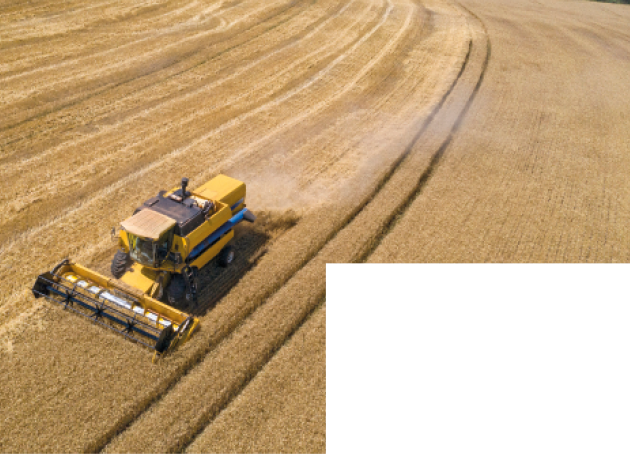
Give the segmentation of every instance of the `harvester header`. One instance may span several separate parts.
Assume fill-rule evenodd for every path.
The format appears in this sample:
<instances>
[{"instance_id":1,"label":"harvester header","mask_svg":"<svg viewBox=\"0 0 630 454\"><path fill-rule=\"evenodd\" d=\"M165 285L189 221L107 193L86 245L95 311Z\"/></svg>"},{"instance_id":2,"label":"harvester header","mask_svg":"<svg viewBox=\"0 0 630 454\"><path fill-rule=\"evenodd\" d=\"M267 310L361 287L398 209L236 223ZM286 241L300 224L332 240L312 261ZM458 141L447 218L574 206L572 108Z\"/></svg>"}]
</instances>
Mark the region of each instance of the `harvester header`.
<instances>
[{"instance_id":1,"label":"harvester header","mask_svg":"<svg viewBox=\"0 0 630 454\"><path fill-rule=\"evenodd\" d=\"M116 279L108 278L85 267L65 259L51 271L39 276L32 291L36 297L44 296L77 314L92 320L154 350L161 354L187 340L199 323L198 319L158 301Z\"/></svg>"}]
</instances>

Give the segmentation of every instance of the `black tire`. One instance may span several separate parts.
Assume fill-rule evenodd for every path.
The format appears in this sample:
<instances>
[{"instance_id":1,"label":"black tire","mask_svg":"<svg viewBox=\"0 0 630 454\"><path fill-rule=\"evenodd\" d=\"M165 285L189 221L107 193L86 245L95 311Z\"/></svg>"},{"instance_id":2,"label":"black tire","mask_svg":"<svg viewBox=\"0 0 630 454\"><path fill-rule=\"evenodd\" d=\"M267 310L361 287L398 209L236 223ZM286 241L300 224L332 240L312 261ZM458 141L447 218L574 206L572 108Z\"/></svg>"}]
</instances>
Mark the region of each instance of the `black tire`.
<instances>
[{"instance_id":1,"label":"black tire","mask_svg":"<svg viewBox=\"0 0 630 454\"><path fill-rule=\"evenodd\" d=\"M112 261L111 268L111 272L114 277L118 279L122 277L126 271L130 263L130 258L129 254L121 250L118 250L115 255Z\"/></svg>"},{"instance_id":2,"label":"black tire","mask_svg":"<svg viewBox=\"0 0 630 454\"><path fill-rule=\"evenodd\" d=\"M235 252L233 246L225 246L220 252L218 256L218 264L222 267L226 267L233 262L235 256Z\"/></svg>"},{"instance_id":3,"label":"black tire","mask_svg":"<svg viewBox=\"0 0 630 454\"><path fill-rule=\"evenodd\" d=\"M170 282L165 291L167 303L173 306L183 307L186 303L186 283L183 276L180 274L174 274L172 277Z\"/></svg>"}]
</instances>

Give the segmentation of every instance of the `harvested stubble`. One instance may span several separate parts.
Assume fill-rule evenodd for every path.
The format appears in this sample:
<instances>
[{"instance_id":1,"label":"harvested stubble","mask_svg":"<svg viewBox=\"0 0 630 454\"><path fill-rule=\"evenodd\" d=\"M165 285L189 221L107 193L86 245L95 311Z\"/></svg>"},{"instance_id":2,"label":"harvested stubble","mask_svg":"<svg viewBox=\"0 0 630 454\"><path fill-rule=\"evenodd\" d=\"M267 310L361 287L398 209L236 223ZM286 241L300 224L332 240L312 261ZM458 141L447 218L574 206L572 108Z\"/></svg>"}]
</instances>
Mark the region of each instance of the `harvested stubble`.
<instances>
[{"instance_id":1,"label":"harvested stubble","mask_svg":"<svg viewBox=\"0 0 630 454\"><path fill-rule=\"evenodd\" d=\"M204 430L186 450L190 453L203 452L325 452L326 410L326 307L324 302L294 334L237 398Z\"/></svg>"},{"instance_id":2,"label":"harvested stubble","mask_svg":"<svg viewBox=\"0 0 630 454\"><path fill-rule=\"evenodd\" d=\"M25 317L22 321L43 325L43 332L23 324L14 325L23 333L13 340L13 352L2 351L2 386L12 386L2 394L6 425L0 438L0 447L7 451L91 451L100 447L153 403L270 296L344 226L372 196L375 183L383 179L418 129L418 118L426 116L451 83L465 55L467 34L461 14L436 2L432 19L444 26L437 29L413 26L416 21L426 24L425 10L401 0L396 2L356 2L344 10L335 2L327 2L326 14L347 19L330 27L352 26L350 31L339 29L339 49L318 59L314 67L297 71L296 84L306 90L299 100L283 97L281 86L276 97L268 101L254 100L242 109L259 109L258 101L268 106L244 122L234 122L215 137L202 134L194 140L194 146L163 156L172 144L151 151L145 158L154 162L137 170L112 185L102 179L100 191L61 214L43 214L36 227L5 244L0 264L9 269L21 262L24 275L2 280L4 320L15 320L15 314L25 314L24 289L32 283L32 277L67 254L83 262L105 258L111 246L107 228L126 216L150 192L159 190L172 176L173 166L191 176L192 184L202 183L210 171L199 171L198 162L205 161L208 168L234 159L231 169L251 160L264 162L282 151L261 141L258 148L239 149L240 140L256 142L271 128L274 134L288 134L283 147L298 151L281 164L295 174L296 187L305 192L318 181L343 187L346 180L353 180L346 192L328 191L329 201L344 200L333 207L308 208L314 199L305 204L308 212L296 227L280 238L263 258L205 318L196 339L156 367L149 366L149 352L62 312L46 308L43 318ZM297 327L322 294L324 261L320 260L304 274L319 279L315 286L301 288L300 303L289 318L270 331L276 335L258 361L261 367L289 333ZM304 48L293 48L275 62L275 70L287 65ZM356 28L357 12L364 11L374 19ZM318 48L323 29L309 38L306 48ZM159 113L160 118L182 117L182 113L166 110ZM211 158L203 148L212 143L220 154ZM198 133L203 131L203 119L213 115L210 110L200 117ZM139 138L152 129L140 122ZM296 110L307 113L296 128ZM344 255L325 255L323 260L343 260ZM243 385L239 379L228 387L236 391ZM254 174L246 181L255 187L257 180ZM286 292L275 302L285 305ZM192 100L183 113L191 115ZM73 403L70 409L66 392L70 393ZM305 142L299 133L314 139ZM13 380L29 384L13 386ZM44 355L53 346L53 355ZM261 48L262 55L272 50ZM40 437L31 437L36 429Z\"/></svg>"},{"instance_id":3,"label":"harvested stubble","mask_svg":"<svg viewBox=\"0 0 630 454\"><path fill-rule=\"evenodd\" d=\"M382 262L628 262L630 258L630 194L628 190L628 170L630 166L630 112L630 40L627 7L586 2L549 1L543 4L521 0L480 2L465 0L464 4L476 12L486 25L492 42L492 57L478 95L464 123L429 182L369 261Z\"/></svg>"},{"instance_id":4,"label":"harvested stubble","mask_svg":"<svg viewBox=\"0 0 630 454\"><path fill-rule=\"evenodd\" d=\"M283 344L288 336L300 326L306 317L320 302L325 290L325 263L318 259L316 264L310 262L273 296L250 316L221 343L205 357L203 361L178 381L170 391L106 448L106 452L129 452L141 450L147 452L169 452L181 450L204 428L213 416L230 401L267 362Z\"/></svg>"}]
</instances>

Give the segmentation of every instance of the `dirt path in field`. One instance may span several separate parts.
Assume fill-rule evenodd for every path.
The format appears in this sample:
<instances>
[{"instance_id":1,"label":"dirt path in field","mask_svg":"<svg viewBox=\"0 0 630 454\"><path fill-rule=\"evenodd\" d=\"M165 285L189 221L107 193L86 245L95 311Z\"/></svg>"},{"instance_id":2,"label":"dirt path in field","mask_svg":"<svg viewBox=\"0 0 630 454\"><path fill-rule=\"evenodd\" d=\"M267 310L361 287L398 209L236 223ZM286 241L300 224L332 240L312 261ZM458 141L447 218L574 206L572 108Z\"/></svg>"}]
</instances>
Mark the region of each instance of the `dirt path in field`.
<instances>
[{"instance_id":1,"label":"dirt path in field","mask_svg":"<svg viewBox=\"0 0 630 454\"><path fill-rule=\"evenodd\" d=\"M322 417L285 427L284 410L321 414L322 380L315 380L285 403L273 392L259 402L260 388L310 373L296 355L296 339L302 338L315 359L313 374L325 373L321 333L325 310L325 265L332 262L395 261L626 260L627 187L623 179L630 142L627 125L628 13L622 6L576 2L511 0L510 5L440 0L406 0L142 1L128 7L111 1L55 3L43 0L19 7L0 0L0 244L0 408L4 409L0 445L1 451L210 451L215 449L279 447L275 427L284 426L289 434L306 430L314 445L291 439L292 446L319 451L326 424ZM188 176L194 188L221 171L248 182L248 205L260 215L258 224L241 228L235 242L239 258L227 271L210 264L202 273L201 329L187 345L152 367L148 350L28 295L35 277L67 255L106 274L115 249L108 232L146 198ZM255 433L269 442L258 445L233 443ZM252 414L251 404L274 408L269 414Z\"/></svg>"}]
</instances>

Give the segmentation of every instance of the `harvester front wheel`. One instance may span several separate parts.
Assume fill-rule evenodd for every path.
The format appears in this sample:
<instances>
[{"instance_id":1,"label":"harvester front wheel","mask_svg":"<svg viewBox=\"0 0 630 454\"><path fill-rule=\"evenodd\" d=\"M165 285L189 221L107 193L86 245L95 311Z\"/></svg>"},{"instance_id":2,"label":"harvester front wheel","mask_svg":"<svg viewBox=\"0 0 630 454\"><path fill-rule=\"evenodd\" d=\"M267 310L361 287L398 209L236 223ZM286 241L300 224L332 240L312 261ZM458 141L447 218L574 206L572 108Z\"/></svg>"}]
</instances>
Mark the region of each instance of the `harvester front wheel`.
<instances>
[{"instance_id":1,"label":"harvester front wheel","mask_svg":"<svg viewBox=\"0 0 630 454\"><path fill-rule=\"evenodd\" d=\"M111 268L111 272L114 277L118 279L122 277L126 271L128 266L130 262L129 254L121 250L118 250L115 255L112 261Z\"/></svg>"},{"instance_id":2,"label":"harvester front wheel","mask_svg":"<svg viewBox=\"0 0 630 454\"><path fill-rule=\"evenodd\" d=\"M226 267L233 262L235 256L235 252L233 247L231 246L225 246L220 252L218 256L218 264L222 267Z\"/></svg>"},{"instance_id":3,"label":"harvester front wheel","mask_svg":"<svg viewBox=\"0 0 630 454\"><path fill-rule=\"evenodd\" d=\"M166 289L166 295L167 301L170 305L175 306L183 307L186 303L186 283L183 276L180 274L174 274L172 277L168 286Z\"/></svg>"}]
</instances>

